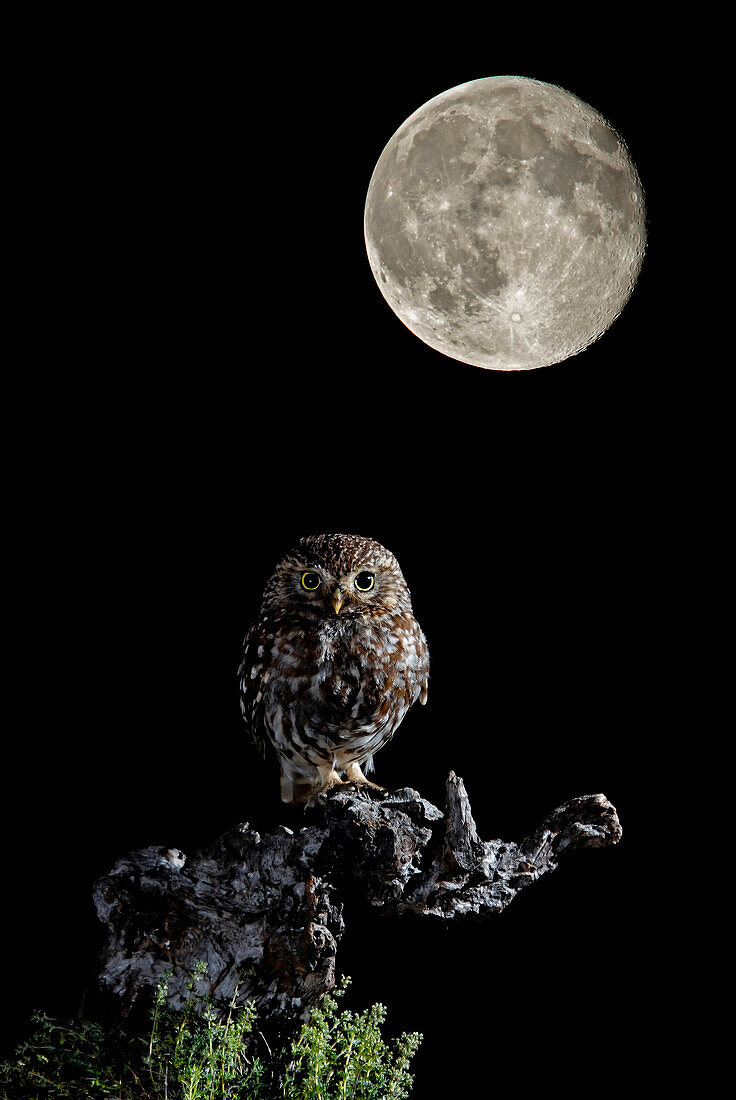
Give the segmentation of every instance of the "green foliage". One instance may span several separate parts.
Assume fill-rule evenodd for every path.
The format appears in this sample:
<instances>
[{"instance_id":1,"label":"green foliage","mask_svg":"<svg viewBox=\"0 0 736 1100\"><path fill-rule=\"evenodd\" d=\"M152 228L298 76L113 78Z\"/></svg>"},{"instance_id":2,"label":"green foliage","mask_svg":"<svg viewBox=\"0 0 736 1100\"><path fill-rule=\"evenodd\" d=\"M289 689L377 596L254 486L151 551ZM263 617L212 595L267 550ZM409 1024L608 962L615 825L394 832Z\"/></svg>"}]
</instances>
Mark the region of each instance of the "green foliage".
<instances>
[{"instance_id":1,"label":"green foliage","mask_svg":"<svg viewBox=\"0 0 736 1100\"><path fill-rule=\"evenodd\" d=\"M17 1048L14 1061L0 1065L0 1095L11 1100L54 1100L63 1098L120 1096L124 1100L146 1096L146 1091L136 1091L140 1069L139 1040L136 1044L124 1033L111 1033L95 1023L87 1021L62 1024L40 1012L33 1015L35 1029L31 1037Z\"/></svg>"},{"instance_id":2,"label":"green foliage","mask_svg":"<svg viewBox=\"0 0 736 1100\"><path fill-rule=\"evenodd\" d=\"M408 1072L409 1064L422 1039L418 1033L404 1034L389 1047L382 1039L380 1029L385 1020L386 1008L379 1003L359 1015L348 1010L338 1013L336 998L327 995L320 1008L313 1011L309 1025L305 1025L291 1049L291 1060L282 1078L284 1089L282 1096L292 1100L404 1100L409 1094L413 1079ZM350 981L346 977L335 995L341 997Z\"/></svg>"},{"instance_id":3,"label":"green foliage","mask_svg":"<svg viewBox=\"0 0 736 1100\"><path fill-rule=\"evenodd\" d=\"M326 996L290 1044L264 1061L253 1053L257 1022L254 1006L236 1007L234 999L225 1018L216 1014L209 999L196 992L192 981L184 1008L178 1013L167 1005L167 980L160 982L152 1011L148 1035L141 1036L118 1029L106 1029L90 1021L62 1024L41 1013L34 1016L35 1032L17 1050L14 1060L0 1066L0 1094L8 1100L228 1100L406 1100L413 1080L408 1068L422 1037L416 1033L403 1034L388 1045L380 1035L387 1011L380 1003L361 1013L338 1009L337 999L343 995L350 981L346 977L334 996ZM204 975L203 966L194 978Z\"/></svg>"}]
</instances>

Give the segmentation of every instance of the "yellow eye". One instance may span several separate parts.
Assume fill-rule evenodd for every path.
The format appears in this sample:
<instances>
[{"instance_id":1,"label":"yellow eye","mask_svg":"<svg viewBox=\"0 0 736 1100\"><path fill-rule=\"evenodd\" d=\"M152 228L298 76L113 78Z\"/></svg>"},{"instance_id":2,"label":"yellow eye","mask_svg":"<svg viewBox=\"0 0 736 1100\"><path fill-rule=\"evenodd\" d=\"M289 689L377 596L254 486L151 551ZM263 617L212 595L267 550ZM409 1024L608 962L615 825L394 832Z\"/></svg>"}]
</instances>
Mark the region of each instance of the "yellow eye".
<instances>
[{"instance_id":1,"label":"yellow eye","mask_svg":"<svg viewBox=\"0 0 736 1100\"><path fill-rule=\"evenodd\" d=\"M301 576L301 584L303 588L308 591L314 591L320 587L321 579L319 575L312 571L304 571Z\"/></svg>"},{"instance_id":2,"label":"yellow eye","mask_svg":"<svg viewBox=\"0 0 736 1100\"><path fill-rule=\"evenodd\" d=\"M360 572L355 578L355 587L362 592L368 592L374 587L375 581L375 575L370 572Z\"/></svg>"}]
</instances>

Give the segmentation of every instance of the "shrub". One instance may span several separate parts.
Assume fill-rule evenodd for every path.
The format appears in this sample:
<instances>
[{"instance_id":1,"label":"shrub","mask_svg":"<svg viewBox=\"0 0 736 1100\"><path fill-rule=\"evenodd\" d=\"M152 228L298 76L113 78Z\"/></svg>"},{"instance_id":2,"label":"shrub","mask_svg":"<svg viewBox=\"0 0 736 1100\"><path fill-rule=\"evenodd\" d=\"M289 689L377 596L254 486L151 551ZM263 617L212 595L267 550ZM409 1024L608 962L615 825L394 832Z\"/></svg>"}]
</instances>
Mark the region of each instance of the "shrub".
<instances>
[{"instance_id":1,"label":"shrub","mask_svg":"<svg viewBox=\"0 0 736 1100\"><path fill-rule=\"evenodd\" d=\"M196 992L192 981L184 1008L175 1012L167 1004L167 979L161 982L156 992L146 1036L115 1028L105 1028L91 1021L61 1023L42 1013L34 1014L34 1034L19 1046L13 1059L0 1067L0 1083L8 1100L205 1100L406 1100L413 1081L408 1067L422 1037L416 1033L404 1034L387 1044L381 1034L387 1011L380 1003L360 1013L338 1009L337 1000L344 994L350 979L344 978L340 988L323 1000L291 1042L265 1059L256 1055L257 1012L251 1003L237 1008L234 997L226 1016L217 1014L209 998Z\"/></svg>"}]
</instances>

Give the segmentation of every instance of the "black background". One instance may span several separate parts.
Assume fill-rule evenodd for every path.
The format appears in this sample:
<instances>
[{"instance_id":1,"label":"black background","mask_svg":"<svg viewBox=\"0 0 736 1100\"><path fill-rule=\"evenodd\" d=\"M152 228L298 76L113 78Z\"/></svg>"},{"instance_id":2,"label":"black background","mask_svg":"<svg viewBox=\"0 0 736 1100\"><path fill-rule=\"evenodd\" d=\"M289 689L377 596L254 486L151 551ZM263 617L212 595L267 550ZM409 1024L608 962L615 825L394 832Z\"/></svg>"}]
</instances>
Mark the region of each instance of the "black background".
<instances>
[{"instance_id":1,"label":"black background","mask_svg":"<svg viewBox=\"0 0 736 1100\"><path fill-rule=\"evenodd\" d=\"M12 438L8 498L16 560L10 586L22 609L14 637L13 676L22 704L9 732L8 806L4 847L6 980L15 993L7 1041L22 1034L30 1007L74 1011L99 942L91 884L130 849L157 843L192 851L242 819L261 829L300 822L302 811L280 804L276 771L265 767L242 736L236 677L242 639L267 576L285 547L302 534L334 529L366 534L390 546L402 564L432 655L431 693L378 758L376 780L389 787L412 786L441 806L449 770L464 777L481 836L517 839L571 795L603 791L618 808L625 835L617 849L574 854L492 921L446 927L349 913L337 965L353 977L352 1005L388 1004L388 1031L421 1030L416 1100L446 1086L464 1096L479 1073L487 1087L569 1087L594 1068L604 1095L626 1085L641 1053L652 1050L651 1015L668 995L660 887L649 875L660 826L651 784L668 786L662 699L674 689L663 666L672 531L692 410L682 413L682 321L666 290L677 257L669 226L673 184L667 172L667 124L660 105L661 38L650 32L646 66L633 57L626 28L481 15L459 30L388 26L388 13L370 13L349 30L330 19L250 25L174 21L34 27L19 43L26 70L17 100L32 123L15 223L28 242L16 279L27 313L19 368L6 409ZM362 234L363 202L374 163L394 131L420 104L457 83L508 72L564 86L600 111L624 137L642 179L649 215L647 257L630 303L602 339L566 363L530 372L490 372L449 360L414 338L383 301L367 263Z\"/></svg>"}]
</instances>

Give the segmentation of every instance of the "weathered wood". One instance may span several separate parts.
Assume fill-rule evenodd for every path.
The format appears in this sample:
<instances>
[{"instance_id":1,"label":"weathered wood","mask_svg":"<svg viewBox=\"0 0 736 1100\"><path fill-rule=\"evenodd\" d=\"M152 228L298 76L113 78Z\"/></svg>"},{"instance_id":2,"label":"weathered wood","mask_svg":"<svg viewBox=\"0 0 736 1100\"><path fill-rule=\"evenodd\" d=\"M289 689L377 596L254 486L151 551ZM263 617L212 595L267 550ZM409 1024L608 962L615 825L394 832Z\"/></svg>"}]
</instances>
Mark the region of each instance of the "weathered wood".
<instances>
[{"instance_id":1,"label":"weathered wood","mask_svg":"<svg viewBox=\"0 0 736 1100\"><path fill-rule=\"evenodd\" d=\"M275 1023L315 1005L334 986L337 948L344 929L342 895L347 884L356 882L365 903L377 912L421 914L444 920L500 912L520 890L557 866L559 855L574 848L616 845L622 833L615 809L602 794L575 798L553 811L531 835L518 843L479 839L462 779L450 772L444 813L409 788L388 792L346 784L321 795L305 815L306 824L296 832L283 826L263 837L247 823L236 826L206 848L188 857L177 850L151 847L130 853L95 884L94 897L98 915L107 927L107 938L92 991L92 1001L125 1014L148 998L162 976L170 972L169 999L174 1008L182 1005L197 962L206 961L208 972L196 988L211 993L215 1004L255 999L262 1021Z\"/></svg>"}]
</instances>

